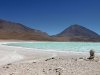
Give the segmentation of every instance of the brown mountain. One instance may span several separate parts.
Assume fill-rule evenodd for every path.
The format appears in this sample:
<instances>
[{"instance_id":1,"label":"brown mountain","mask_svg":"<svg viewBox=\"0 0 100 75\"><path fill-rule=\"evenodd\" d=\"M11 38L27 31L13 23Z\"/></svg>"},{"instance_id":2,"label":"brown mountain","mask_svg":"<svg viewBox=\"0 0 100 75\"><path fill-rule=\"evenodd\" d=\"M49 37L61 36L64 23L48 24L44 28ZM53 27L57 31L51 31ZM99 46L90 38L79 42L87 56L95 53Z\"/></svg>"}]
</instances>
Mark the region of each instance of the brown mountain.
<instances>
[{"instance_id":1,"label":"brown mountain","mask_svg":"<svg viewBox=\"0 0 100 75\"><path fill-rule=\"evenodd\" d=\"M22 24L18 23L11 22L0 19L0 39L7 39L22 40L32 40L47 41L93 41L97 42L100 41L100 36L96 33L82 26L78 25L73 25L67 28L63 31L60 33L56 35L51 37L46 33L39 30L33 29L30 28Z\"/></svg>"},{"instance_id":2,"label":"brown mountain","mask_svg":"<svg viewBox=\"0 0 100 75\"><path fill-rule=\"evenodd\" d=\"M3 20L0 19L0 39L12 39L25 40L52 40L52 38L48 36L48 34L39 30L33 29L30 28L18 23L15 23Z\"/></svg>"},{"instance_id":3,"label":"brown mountain","mask_svg":"<svg viewBox=\"0 0 100 75\"><path fill-rule=\"evenodd\" d=\"M75 25L71 25L71 26L67 28L63 31L60 33L56 35L55 36L56 39L62 41L100 41L100 36L96 33L91 30L84 27L80 25L76 24Z\"/></svg>"}]
</instances>

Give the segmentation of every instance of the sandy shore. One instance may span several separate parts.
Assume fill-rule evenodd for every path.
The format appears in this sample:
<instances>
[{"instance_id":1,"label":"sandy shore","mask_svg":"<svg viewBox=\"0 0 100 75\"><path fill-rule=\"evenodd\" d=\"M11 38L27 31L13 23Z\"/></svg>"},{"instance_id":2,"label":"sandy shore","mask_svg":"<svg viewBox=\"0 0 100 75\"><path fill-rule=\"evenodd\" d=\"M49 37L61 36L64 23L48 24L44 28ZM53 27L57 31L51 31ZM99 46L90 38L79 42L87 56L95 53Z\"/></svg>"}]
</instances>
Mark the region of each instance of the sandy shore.
<instances>
[{"instance_id":1,"label":"sandy shore","mask_svg":"<svg viewBox=\"0 0 100 75\"><path fill-rule=\"evenodd\" d=\"M67 52L63 52L43 51L35 49L28 48L16 47L3 45L1 44L10 43L8 42L3 42L3 40L0 44L0 75L100 75L100 55L96 54L96 58L95 59L90 61L91 60L87 60L87 57L89 57L89 54L87 53L77 53Z\"/></svg>"}]
</instances>

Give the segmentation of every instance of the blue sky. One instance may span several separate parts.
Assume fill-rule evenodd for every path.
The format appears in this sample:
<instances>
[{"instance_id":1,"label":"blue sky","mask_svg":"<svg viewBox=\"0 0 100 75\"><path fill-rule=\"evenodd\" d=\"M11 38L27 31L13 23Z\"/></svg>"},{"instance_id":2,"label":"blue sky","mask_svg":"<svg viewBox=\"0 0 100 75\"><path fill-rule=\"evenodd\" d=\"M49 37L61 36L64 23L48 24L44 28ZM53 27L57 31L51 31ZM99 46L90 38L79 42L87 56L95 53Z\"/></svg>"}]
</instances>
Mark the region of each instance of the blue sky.
<instances>
[{"instance_id":1,"label":"blue sky","mask_svg":"<svg viewBox=\"0 0 100 75\"><path fill-rule=\"evenodd\" d=\"M73 24L79 24L92 30L100 34L100 0L0 0L0 18L6 20L21 23L29 27L38 29L48 33L48 34L52 35L56 34L60 32L69 26Z\"/></svg>"}]
</instances>

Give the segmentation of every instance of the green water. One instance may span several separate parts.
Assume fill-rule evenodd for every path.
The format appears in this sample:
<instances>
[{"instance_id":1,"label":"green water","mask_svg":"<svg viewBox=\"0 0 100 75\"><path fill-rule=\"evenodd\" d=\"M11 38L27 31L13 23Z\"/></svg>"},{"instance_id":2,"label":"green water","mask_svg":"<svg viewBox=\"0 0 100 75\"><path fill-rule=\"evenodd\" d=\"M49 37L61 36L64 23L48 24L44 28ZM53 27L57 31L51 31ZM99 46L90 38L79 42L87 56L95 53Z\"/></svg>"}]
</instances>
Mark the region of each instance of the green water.
<instances>
[{"instance_id":1,"label":"green water","mask_svg":"<svg viewBox=\"0 0 100 75\"><path fill-rule=\"evenodd\" d=\"M94 49L95 51L100 53L100 42L96 43L92 42L94 43L90 42L24 42L20 43L11 43L6 45L13 46L17 46L30 48L34 48L38 49L45 50L60 51L69 51L82 52L86 52L90 50L90 49Z\"/></svg>"}]
</instances>

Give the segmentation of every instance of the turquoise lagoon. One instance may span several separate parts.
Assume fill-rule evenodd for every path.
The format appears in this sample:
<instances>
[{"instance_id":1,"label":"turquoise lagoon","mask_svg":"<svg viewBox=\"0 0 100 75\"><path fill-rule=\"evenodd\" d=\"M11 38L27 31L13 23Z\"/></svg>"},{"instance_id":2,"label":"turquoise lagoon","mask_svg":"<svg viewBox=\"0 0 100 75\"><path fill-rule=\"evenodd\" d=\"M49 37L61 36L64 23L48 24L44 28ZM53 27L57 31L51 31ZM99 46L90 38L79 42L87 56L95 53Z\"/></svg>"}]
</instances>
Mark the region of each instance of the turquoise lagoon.
<instances>
[{"instance_id":1,"label":"turquoise lagoon","mask_svg":"<svg viewBox=\"0 0 100 75\"><path fill-rule=\"evenodd\" d=\"M48 50L57 51L68 51L81 52L87 52L92 49L93 49L97 52L100 53L100 42L23 42L19 43L10 43L6 45L11 46L15 46L24 47L31 48L35 48L41 50L39 49L43 50L50 51Z\"/></svg>"}]
</instances>

